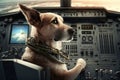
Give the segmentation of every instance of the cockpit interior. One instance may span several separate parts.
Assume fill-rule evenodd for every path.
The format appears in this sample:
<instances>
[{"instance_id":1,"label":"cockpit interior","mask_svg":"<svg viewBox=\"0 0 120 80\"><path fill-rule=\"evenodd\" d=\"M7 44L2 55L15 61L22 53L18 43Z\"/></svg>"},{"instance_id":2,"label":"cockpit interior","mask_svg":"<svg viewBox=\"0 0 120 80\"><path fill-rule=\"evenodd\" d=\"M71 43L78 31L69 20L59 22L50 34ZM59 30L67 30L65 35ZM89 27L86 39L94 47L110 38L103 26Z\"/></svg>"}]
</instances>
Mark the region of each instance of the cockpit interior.
<instances>
[{"instance_id":1,"label":"cockpit interior","mask_svg":"<svg viewBox=\"0 0 120 80\"><path fill-rule=\"evenodd\" d=\"M45 68L41 66L32 63L28 61L21 60L22 55L25 51L26 45L26 40L30 37L31 27L27 21L24 15L20 10L19 6L17 5L21 4L34 9L40 12L41 13L49 12L54 13L61 16L64 20L64 23L70 26L74 29L73 39L70 41L62 41L61 45L62 49L69 57L69 59L67 60L63 58L59 57L59 59L64 60L66 64L68 69L72 69L76 64L77 59L79 58L83 58L86 62L86 66L78 75L74 80L120 80L120 4L119 6L120 2L119 0L1 0L0 3L0 80L57 80L55 79L51 79L51 73L49 69L49 67Z\"/></svg>"}]
</instances>

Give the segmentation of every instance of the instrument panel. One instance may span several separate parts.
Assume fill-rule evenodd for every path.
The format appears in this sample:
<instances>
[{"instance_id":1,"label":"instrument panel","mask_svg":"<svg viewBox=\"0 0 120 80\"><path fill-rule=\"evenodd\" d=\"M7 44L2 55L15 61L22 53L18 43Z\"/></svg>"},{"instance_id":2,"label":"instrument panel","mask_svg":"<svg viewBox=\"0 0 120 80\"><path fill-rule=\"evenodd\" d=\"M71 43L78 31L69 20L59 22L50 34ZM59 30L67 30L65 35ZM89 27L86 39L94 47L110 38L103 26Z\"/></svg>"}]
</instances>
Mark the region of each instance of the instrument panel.
<instances>
[{"instance_id":1,"label":"instrument panel","mask_svg":"<svg viewBox=\"0 0 120 80\"><path fill-rule=\"evenodd\" d=\"M112 13L103 8L66 8L60 7L62 8L35 8L41 12L52 12L61 15L64 19L65 23L69 25L75 29L74 37L72 41L70 42L63 42L62 45L62 50L69 54L70 58L71 59L66 61L69 70L71 68L76 64L76 60L79 58L83 58L87 61L87 65L84 71L81 72L81 73L76 80L119 80L120 76L120 36L120 22L119 17L120 19L120 14L115 13ZM14 13L3 15L0 16L0 58L20 58L23 52L24 52L25 44L19 43L14 44L10 43L11 29L13 24L19 25L23 25L27 24L27 23L24 17L20 12L15 12L17 13ZM29 34L30 28L29 28L27 33L25 34Z\"/></svg>"}]
</instances>

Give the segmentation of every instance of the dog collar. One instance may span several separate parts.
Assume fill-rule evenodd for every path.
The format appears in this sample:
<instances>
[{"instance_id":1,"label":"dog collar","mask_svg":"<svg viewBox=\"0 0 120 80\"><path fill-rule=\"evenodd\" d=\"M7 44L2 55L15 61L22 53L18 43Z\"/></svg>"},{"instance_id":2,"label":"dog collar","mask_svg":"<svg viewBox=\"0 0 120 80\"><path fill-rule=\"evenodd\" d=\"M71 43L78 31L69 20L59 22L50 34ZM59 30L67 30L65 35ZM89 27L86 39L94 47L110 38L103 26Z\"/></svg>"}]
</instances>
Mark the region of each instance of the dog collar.
<instances>
[{"instance_id":1,"label":"dog collar","mask_svg":"<svg viewBox=\"0 0 120 80\"><path fill-rule=\"evenodd\" d=\"M41 42L36 42L34 38L32 37L31 37L27 39L26 45L31 49L37 53L39 54L40 53L45 56L54 61L56 61L60 63L65 63L65 62L60 60L60 57L64 58L68 60L69 59L68 54L67 54L64 52L60 50L56 49L44 44Z\"/></svg>"}]
</instances>

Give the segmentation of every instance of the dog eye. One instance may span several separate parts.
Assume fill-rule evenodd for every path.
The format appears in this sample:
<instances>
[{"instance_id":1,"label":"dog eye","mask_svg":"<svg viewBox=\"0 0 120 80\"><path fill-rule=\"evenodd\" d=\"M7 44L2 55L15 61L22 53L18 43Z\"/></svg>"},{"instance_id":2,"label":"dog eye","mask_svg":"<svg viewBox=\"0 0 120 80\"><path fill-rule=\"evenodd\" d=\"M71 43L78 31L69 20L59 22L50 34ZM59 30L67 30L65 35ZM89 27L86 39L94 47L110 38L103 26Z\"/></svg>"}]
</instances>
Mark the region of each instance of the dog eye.
<instances>
[{"instance_id":1,"label":"dog eye","mask_svg":"<svg viewBox=\"0 0 120 80\"><path fill-rule=\"evenodd\" d=\"M51 23L56 24L58 24L58 21L56 17L55 19L51 21Z\"/></svg>"}]
</instances>

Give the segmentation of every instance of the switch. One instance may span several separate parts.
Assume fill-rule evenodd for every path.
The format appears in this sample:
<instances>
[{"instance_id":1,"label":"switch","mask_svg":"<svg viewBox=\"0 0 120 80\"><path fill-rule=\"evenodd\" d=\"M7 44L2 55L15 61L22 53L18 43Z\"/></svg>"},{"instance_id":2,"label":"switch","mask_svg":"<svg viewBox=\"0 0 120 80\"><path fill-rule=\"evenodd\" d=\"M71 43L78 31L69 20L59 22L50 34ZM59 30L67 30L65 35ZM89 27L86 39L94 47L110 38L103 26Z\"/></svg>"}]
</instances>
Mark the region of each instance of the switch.
<instances>
[{"instance_id":1,"label":"switch","mask_svg":"<svg viewBox=\"0 0 120 80\"><path fill-rule=\"evenodd\" d=\"M91 75L91 74L92 73L88 72L87 71L86 80L92 80Z\"/></svg>"},{"instance_id":2,"label":"switch","mask_svg":"<svg viewBox=\"0 0 120 80\"><path fill-rule=\"evenodd\" d=\"M84 56L84 52L82 50L81 52L81 56Z\"/></svg>"},{"instance_id":3,"label":"switch","mask_svg":"<svg viewBox=\"0 0 120 80\"><path fill-rule=\"evenodd\" d=\"M7 27L7 23L4 23L4 27Z\"/></svg>"},{"instance_id":4,"label":"switch","mask_svg":"<svg viewBox=\"0 0 120 80\"><path fill-rule=\"evenodd\" d=\"M1 33L2 37L5 38L6 32L4 29Z\"/></svg>"},{"instance_id":5,"label":"switch","mask_svg":"<svg viewBox=\"0 0 120 80\"><path fill-rule=\"evenodd\" d=\"M93 51L90 51L90 56L93 57Z\"/></svg>"},{"instance_id":6,"label":"switch","mask_svg":"<svg viewBox=\"0 0 120 80\"><path fill-rule=\"evenodd\" d=\"M109 73L112 74L113 72L113 70L109 70Z\"/></svg>"},{"instance_id":7,"label":"switch","mask_svg":"<svg viewBox=\"0 0 120 80\"><path fill-rule=\"evenodd\" d=\"M2 47L0 47L0 53L2 51Z\"/></svg>"},{"instance_id":8,"label":"switch","mask_svg":"<svg viewBox=\"0 0 120 80\"><path fill-rule=\"evenodd\" d=\"M100 76L102 79L103 75L103 69L100 69Z\"/></svg>"},{"instance_id":9,"label":"switch","mask_svg":"<svg viewBox=\"0 0 120 80\"><path fill-rule=\"evenodd\" d=\"M96 78L92 79L95 80L99 80Z\"/></svg>"},{"instance_id":10,"label":"switch","mask_svg":"<svg viewBox=\"0 0 120 80\"><path fill-rule=\"evenodd\" d=\"M5 17L4 22L8 22L8 18L6 18Z\"/></svg>"},{"instance_id":11,"label":"switch","mask_svg":"<svg viewBox=\"0 0 120 80\"><path fill-rule=\"evenodd\" d=\"M85 51L86 56L88 56L88 51Z\"/></svg>"},{"instance_id":12,"label":"switch","mask_svg":"<svg viewBox=\"0 0 120 80\"><path fill-rule=\"evenodd\" d=\"M2 37L0 35L0 44L2 41Z\"/></svg>"},{"instance_id":13,"label":"switch","mask_svg":"<svg viewBox=\"0 0 120 80\"><path fill-rule=\"evenodd\" d=\"M1 23L0 26L1 27L4 25Z\"/></svg>"},{"instance_id":14,"label":"switch","mask_svg":"<svg viewBox=\"0 0 120 80\"><path fill-rule=\"evenodd\" d=\"M95 72L96 80L98 80L99 75L98 74L99 69L95 69Z\"/></svg>"},{"instance_id":15,"label":"switch","mask_svg":"<svg viewBox=\"0 0 120 80\"><path fill-rule=\"evenodd\" d=\"M96 71L98 74L99 69L95 69L95 73Z\"/></svg>"},{"instance_id":16,"label":"switch","mask_svg":"<svg viewBox=\"0 0 120 80\"><path fill-rule=\"evenodd\" d=\"M13 20L12 16L10 19L9 17L9 22L12 22Z\"/></svg>"}]
</instances>

